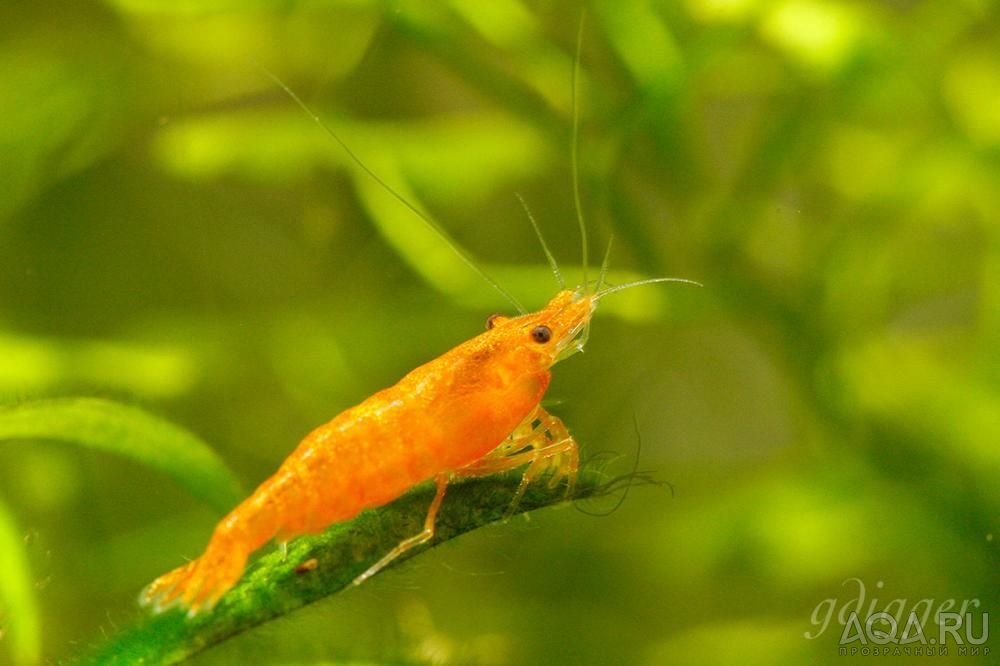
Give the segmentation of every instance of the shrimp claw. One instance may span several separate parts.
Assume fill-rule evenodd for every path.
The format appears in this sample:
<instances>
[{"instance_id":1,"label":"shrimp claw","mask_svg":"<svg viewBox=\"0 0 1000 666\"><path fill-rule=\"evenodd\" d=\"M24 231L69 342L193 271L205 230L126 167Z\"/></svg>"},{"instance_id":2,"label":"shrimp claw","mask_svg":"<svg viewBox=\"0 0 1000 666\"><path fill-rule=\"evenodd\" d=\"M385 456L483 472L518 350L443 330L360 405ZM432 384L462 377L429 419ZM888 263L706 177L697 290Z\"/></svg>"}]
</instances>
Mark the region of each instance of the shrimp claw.
<instances>
[{"instance_id":1,"label":"shrimp claw","mask_svg":"<svg viewBox=\"0 0 1000 666\"><path fill-rule=\"evenodd\" d=\"M482 459L456 472L457 476L471 477L486 476L515 469L527 464L516 492L503 516L508 519L515 511L532 480L551 472L549 487L554 488L564 477L567 483L566 496L572 496L579 464L578 446L561 420L538 406L503 443Z\"/></svg>"}]
</instances>

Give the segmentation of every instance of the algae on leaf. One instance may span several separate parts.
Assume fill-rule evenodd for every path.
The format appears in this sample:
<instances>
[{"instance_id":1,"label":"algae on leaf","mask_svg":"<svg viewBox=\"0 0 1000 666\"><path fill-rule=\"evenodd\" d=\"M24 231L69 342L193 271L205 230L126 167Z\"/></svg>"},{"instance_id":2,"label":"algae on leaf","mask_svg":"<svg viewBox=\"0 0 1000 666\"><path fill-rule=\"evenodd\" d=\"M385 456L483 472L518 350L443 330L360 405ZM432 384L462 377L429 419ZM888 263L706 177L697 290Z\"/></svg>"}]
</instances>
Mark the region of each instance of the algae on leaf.
<instances>
[{"instance_id":1,"label":"algae on leaf","mask_svg":"<svg viewBox=\"0 0 1000 666\"><path fill-rule=\"evenodd\" d=\"M80 659L79 663L105 666L116 664L173 664L251 628L287 614L303 606L340 591L349 586L356 577L404 539L419 532L434 492L431 484L423 484L396 501L375 511L367 511L350 521L336 524L320 535L302 537L290 542L286 557L278 550L265 555L249 566L238 584L223 596L213 610L189 618L183 610L174 608L157 615L146 615ZM450 486L436 522L436 535L429 545L405 552L388 566L394 567L436 545L483 526L502 520L521 479L519 473L464 481ZM643 484L651 482L645 475L628 475L602 483L602 474L585 470L580 473L572 499L592 498L619 491L623 479ZM531 484L514 512L522 513L566 501L564 486L552 488L545 482Z\"/></svg>"}]
</instances>

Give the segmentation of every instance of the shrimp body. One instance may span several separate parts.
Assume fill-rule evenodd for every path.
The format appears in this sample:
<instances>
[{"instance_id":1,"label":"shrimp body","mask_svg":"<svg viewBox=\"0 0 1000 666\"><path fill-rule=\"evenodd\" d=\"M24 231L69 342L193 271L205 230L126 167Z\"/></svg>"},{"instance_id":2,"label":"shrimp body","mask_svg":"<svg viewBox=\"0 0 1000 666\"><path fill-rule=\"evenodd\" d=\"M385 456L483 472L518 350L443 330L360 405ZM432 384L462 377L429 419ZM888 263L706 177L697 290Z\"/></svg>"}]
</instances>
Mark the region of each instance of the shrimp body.
<instances>
[{"instance_id":1,"label":"shrimp body","mask_svg":"<svg viewBox=\"0 0 1000 666\"><path fill-rule=\"evenodd\" d=\"M143 591L139 601L159 611L178 604L193 614L210 607L241 578L248 556L273 538L282 544L298 535L321 532L328 526L394 500L418 483L434 478L439 488L421 533L403 543L354 581L365 580L402 552L431 538L436 514L449 479L489 474L528 464L515 502L533 477L553 468L573 485L577 464L576 445L560 421L541 410L539 403L549 384L552 364L567 355L590 320L597 296L562 290L539 312L509 318L493 315L488 330L410 372L395 385L378 392L308 434L275 472L217 525L203 556L158 578Z\"/></svg>"}]
</instances>

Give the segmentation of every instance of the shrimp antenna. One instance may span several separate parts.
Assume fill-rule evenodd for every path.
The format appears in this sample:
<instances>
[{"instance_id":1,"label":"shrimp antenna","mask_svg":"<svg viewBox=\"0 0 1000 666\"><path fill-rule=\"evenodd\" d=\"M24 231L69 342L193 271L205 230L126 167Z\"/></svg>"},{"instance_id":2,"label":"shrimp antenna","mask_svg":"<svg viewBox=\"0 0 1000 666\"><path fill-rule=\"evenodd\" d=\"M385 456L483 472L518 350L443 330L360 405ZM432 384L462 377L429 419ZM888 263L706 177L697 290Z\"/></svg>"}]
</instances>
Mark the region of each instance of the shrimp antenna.
<instances>
[{"instance_id":1,"label":"shrimp antenna","mask_svg":"<svg viewBox=\"0 0 1000 666\"><path fill-rule=\"evenodd\" d=\"M613 244L614 238L613 233L609 238L608 243L601 266L601 267L597 283L596 282L595 292L600 292L606 278L612 246Z\"/></svg>"},{"instance_id":2,"label":"shrimp antenna","mask_svg":"<svg viewBox=\"0 0 1000 666\"><path fill-rule=\"evenodd\" d=\"M358 166L381 187L426 224L447 243L459 258L491 286L496 291L515 307L521 315L527 312L512 294L505 289L470 257L447 233L440 225L413 205L365 164L341 137L319 116L287 85L273 73L258 63L258 67L294 101L327 135L332 138L349 157Z\"/></svg>"},{"instance_id":3,"label":"shrimp antenna","mask_svg":"<svg viewBox=\"0 0 1000 666\"><path fill-rule=\"evenodd\" d=\"M565 282L562 276L555 258L551 252L538 225L525 200L520 194L516 194L517 197L529 220L540 243L553 273L557 280L560 290L565 290Z\"/></svg>"},{"instance_id":4,"label":"shrimp antenna","mask_svg":"<svg viewBox=\"0 0 1000 666\"><path fill-rule=\"evenodd\" d=\"M603 284L605 280L614 238L612 234L609 238L608 243L602 263L600 273L595 288L595 293L600 293ZM587 320L578 342L578 346L581 350L589 339L590 332L591 320ZM593 299L596 303L597 298Z\"/></svg>"},{"instance_id":5,"label":"shrimp antenna","mask_svg":"<svg viewBox=\"0 0 1000 666\"><path fill-rule=\"evenodd\" d=\"M586 12L582 11L577 33L576 50L572 75L572 114L573 118L572 129L571 161L574 203L576 215L581 237L583 273L583 284L585 288L588 282L588 249L587 234L581 204L579 181L579 102L578 97L580 60Z\"/></svg>"},{"instance_id":6,"label":"shrimp antenna","mask_svg":"<svg viewBox=\"0 0 1000 666\"><path fill-rule=\"evenodd\" d=\"M594 302L609 294L617 292L634 287L648 284L670 282L675 282L688 284L700 287L704 286L702 283L692 280L681 278L652 278L634 281L615 286L609 287L596 293L593 298Z\"/></svg>"}]
</instances>

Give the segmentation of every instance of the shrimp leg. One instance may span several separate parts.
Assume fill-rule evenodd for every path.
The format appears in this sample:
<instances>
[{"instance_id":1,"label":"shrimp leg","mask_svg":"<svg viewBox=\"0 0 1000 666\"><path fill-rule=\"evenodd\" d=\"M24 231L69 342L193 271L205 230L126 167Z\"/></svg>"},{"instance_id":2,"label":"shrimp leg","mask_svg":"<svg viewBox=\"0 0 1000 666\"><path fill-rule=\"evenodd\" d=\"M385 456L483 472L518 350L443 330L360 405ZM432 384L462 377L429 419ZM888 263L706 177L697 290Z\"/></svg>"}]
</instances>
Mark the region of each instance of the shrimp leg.
<instances>
[{"instance_id":1,"label":"shrimp leg","mask_svg":"<svg viewBox=\"0 0 1000 666\"><path fill-rule=\"evenodd\" d=\"M527 468L522 476L517 490L503 517L510 517L519 504L529 484L536 478L551 470L555 471L549 485L553 488L564 476L567 480L567 496L572 495L579 463L577 444L560 419L550 414L539 406L511 435L508 439L483 458L468 466L457 471L455 476L464 477L486 476L515 469L527 464Z\"/></svg>"},{"instance_id":2,"label":"shrimp leg","mask_svg":"<svg viewBox=\"0 0 1000 666\"><path fill-rule=\"evenodd\" d=\"M405 552L428 541L433 538L435 531L435 523L437 514L443 500L446 488L450 478L446 473L436 477L437 491L426 516L423 530L419 533L402 541L394 548L376 563L354 579L353 585L359 585L363 582L377 573Z\"/></svg>"},{"instance_id":3,"label":"shrimp leg","mask_svg":"<svg viewBox=\"0 0 1000 666\"><path fill-rule=\"evenodd\" d=\"M564 475L567 479L567 494L572 494L578 463L577 445L563 423L539 406L514 432L507 440L482 459L449 475L443 474L436 477L437 492L430 506L421 532L401 542L381 559L353 580L353 585L359 585L377 573L405 552L429 541L434 537L436 517L442 503L447 485L452 477L471 477L486 476L528 465L520 481L519 487L504 516L509 517L516 508L531 481L554 467L553 487Z\"/></svg>"}]
</instances>

